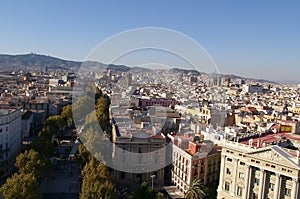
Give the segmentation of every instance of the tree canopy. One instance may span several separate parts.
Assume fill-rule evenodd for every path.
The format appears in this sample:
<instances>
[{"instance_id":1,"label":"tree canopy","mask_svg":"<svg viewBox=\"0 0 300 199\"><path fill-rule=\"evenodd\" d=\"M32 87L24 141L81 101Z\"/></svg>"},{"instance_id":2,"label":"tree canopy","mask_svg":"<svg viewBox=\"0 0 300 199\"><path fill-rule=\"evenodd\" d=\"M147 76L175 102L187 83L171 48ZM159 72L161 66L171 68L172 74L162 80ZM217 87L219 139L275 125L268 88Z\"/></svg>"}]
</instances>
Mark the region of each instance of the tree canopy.
<instances>
[{"instance_id":1,"label":"tree canopy","mask_svg":"<svg viewBox=\"0 0 300 199\"><path fill-rule=\"evenodd\" d=\"M204 187L199 179L195 179L191 185L190 186L188 190L185 194L185 198L188 199L204 199L206 195L206 188Z\"/></svg>"},{"instance_id":2,"label":"tree canopy","mask_svg":"<svg viewBox=\"0 0 300 199\"><path fill-rule=\"evenodd\" d=\"M5 199L40 199L42 198L40 193L39 192L39 186L34 175L32 174L27 174L21 173L19 174L15 174L10 178L8 178L5 184L0 188L0 192L1 192Z\"/></svg>"},{"instance_id":3,"label":"tree canopy","mask_svg":"<svg viewBox=\"0 0 300 199\"><path fill-rule=\"evenodd\" d=\"M82 171L82 178L83 176L82 185L82 190L80 195L80 199L97 199L101 198L104 199L108 199L113 198L114 194L114 186L112 182L112 179L107 168L105 164L99 162L93 158L91 158L89 162L85 165Z\"/></svg>"},{"instance_id":4,"label":"tree canopy","mask_svg":"<svg viewBox=\"0 0 300 199\"><path fill-rule=\"evenodd\" d=\"M32 149L28 150L24 151L26 152L20 154L16 159L15 165L19 170L20 173L28 174L32 174L36 177L40 177L43 176L49 167L46 160L42 157L40 156L38 152L37 152Z\"/></svg>"},{"instance_id":5,"label":"tree canopy","mask_svg":"<svg viewBox=\"0 0 300 199\"><path fill-rule=\"evenodd\" d=\"M131 194L130 199L142 199L140 198L147 199L163 199L164 197L164 195L163 194L152 189L152 187L149 187L148 183L147 182L143 182L140 188Z\"/></svg>"},{"instance_id":6,"label":"tree canopy","mask_svg":"<svg viewBox=\"0 0 300 199\"><path fill-rule=\"evenodd\" d=\"M68 106L64 106L61 113L61 117L65 120L66 124L69 126L74 124L73 114L72 110L72 106L70 105L66 105Z\"/></svg>"}]
</instances>

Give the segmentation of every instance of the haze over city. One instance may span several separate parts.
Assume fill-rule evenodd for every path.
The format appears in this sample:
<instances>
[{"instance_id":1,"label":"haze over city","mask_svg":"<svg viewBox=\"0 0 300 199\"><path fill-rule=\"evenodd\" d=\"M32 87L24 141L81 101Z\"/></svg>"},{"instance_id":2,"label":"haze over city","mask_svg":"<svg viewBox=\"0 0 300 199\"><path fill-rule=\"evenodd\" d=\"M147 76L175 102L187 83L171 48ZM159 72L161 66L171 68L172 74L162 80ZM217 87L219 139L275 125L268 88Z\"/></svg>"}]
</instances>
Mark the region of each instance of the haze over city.
<instances>
[{"instance_id":1,"label":"haze over city","mask_svg":"<svg viewBox=\"0 0 300 199\"><path fill-rule=\"evenodd\" d=\"M300 32L300 6L298 1L291 1L287 3L282 1L192 1L187 2L177 1L167 2L155 1L114 1L110 2L96 1L55 1L46 2L34 1L5 1L1 3L0 14L1 21L0 42L0 54L26 54L31 52L48 55L64 59L80 61L84 60L94 47L111 36L130 29L146 27L158 27L172 29L187 35L203 46L216 63L221 73L238 75L248 77L266 79L278 82L293 83L299 83L298 75L300 71L299 62L300 42L299 38ZM134 60L128 61L119 64L135 65Z\"/></svg>"},{"instance_id":2,"label":"haze over city","mask_svg":"<svg viewBox=\"0 0 300 199\"><path fill-rule=\"evenodd\" d=\"M42 1L34 0L22 1L13 0L0 2L0 33L0 198L11 199L105 199L300 199L300 193L300 38L300 1L204 1L157 1L100 1L60 0Z\"/></svg>"}]
</instances>

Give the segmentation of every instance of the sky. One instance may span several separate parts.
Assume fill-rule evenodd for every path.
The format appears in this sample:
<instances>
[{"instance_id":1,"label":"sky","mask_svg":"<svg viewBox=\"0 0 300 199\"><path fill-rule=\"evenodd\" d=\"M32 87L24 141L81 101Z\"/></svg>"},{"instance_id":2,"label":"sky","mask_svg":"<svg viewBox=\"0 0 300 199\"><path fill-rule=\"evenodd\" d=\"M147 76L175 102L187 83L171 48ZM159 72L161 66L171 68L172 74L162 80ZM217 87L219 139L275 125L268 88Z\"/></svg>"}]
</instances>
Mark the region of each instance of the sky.
<instances>
[{"instance_id":1,"label":"sky","mask_svg":"<svg viewBox=\"0 0 300 199\"><path fill-rule=\"evenodd\" d=\"M171 29L183 33L201 45L214 61L221 73L230 74L235 74L247 77L260 78L277 81L284 80L300 81L299 75L300 71L300 1L285 1L267 0L263 1L255 0L251 1L215 0L208 1L201 0L187 1L171 0L167 1L156 0L148 1L144 0L112 1L91 0L87 1L63 0L40 1L36 0L19 1L13 0L2 0L0 8L0 54L22 54L31 52L53 56L65 59L83 61L97 45L113 35L132 29L147 27L157 27Z\"/></svg>"}]
</instances>

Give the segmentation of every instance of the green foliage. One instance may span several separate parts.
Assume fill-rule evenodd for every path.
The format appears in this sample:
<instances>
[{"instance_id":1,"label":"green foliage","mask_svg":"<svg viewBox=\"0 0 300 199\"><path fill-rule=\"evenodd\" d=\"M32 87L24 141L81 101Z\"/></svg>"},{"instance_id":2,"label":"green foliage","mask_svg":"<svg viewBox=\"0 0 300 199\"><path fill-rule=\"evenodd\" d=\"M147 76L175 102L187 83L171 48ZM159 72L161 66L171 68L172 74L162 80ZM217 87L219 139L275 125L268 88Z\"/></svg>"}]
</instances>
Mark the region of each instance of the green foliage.
<instances>
[{"instance_id":1,"label":"green foliage","mask_svg":"<svg viewBox=\"0 0 300 199\"><path fill-rule=\"evenodd\" d=\"M90 153L83 144L80 144L78 147L78 152L76 156L78 164L79 164L79 168L82 169L83 169L83 168L91 158L93 158Z\"/></svg>"},{"instance_id":2,"label":"green foliage","mask_svg":"<svg viewBox=\"0 0 300 199\"><path fill-rule=\"evenodd\" d=\"M109 123L108 106L107 102L105 98L101 97L102 98L97 99L95 107L96 111L96 116L100 125L103 130L105 130L107 127L108 122Z\"/></svg>"},{"instance_id":3,"label":"green foliage","mask_svg":"<svg viewBox=\"0 0 300 199\"><path fill-rule=\"evenodd\" d=\"M66 125L65 121L64 120L61 115L57 115L55 116L50 116L46 121L44 127L45 128L54 135L58 133L59 130L63 129Z\"/></svg>"},{"instance_id":4,"label":"green foliage","mask_svg":"<svg viewBox=\"0 0 300 199\"><path fill-rule=\"evenodd\" d=\"M31 145L31 146L34 150L39 152L43 157L50 157L54 155L55 149L54 143L52 141L53 137L54 139L61 128L62 130L66 125L65 121L64 120L61 116L57 115L58 116L51 116L47 119L43 128L39 133L39 136L35 139Z\"/></svg>"},{"instance_id":5,"label":"green foliage","mask_svg":"<svg viewBox=\"0 0 300 199\"><path fill-rule=\"evenodd\" d=\"M33 174L33 176L38 177L36 178L43 176L48 169L49 169L49 165L45 159L38 154L38 152L37 152L32 149L28 150L24 151L26 152L20 154L16 159L15 165L19 170L20 173L29 174Z\"/></svg>"},{"instance_id":6,"label":"green foliage","mask_svg":"<svg viewBox=\"0 0 300 199\"><path fill-rule=\"evenodd\" d=\"M0 192L1 192L5 199L40 199L42 198L40 193L39 192L39 186L33 174L26 174L23 173L19 174L15 174L10 178L8 178L5 184L0 188Z\"/></svg>"},{"instance_id":7,"label":"green foliage","mask_svg":"<svg viewBox=\"0 0 300 199\"><path fill-rule=\"evenodd\" d=\"M154 191L151 187L148 186L147 182L143 182L140 188L134 192L133 192L129 198L132 199L142 199L140 198L147 199L163 199L164 197L164 195L162 193Z\"/></svg>"},{"instance_id":8,"label":"green foliage","mask_svg":"<svg viewBox=\"0 0 300 199\"><path fill-rule=\"evenodd\" d=\"M73 125L74 123L72 108L72 106L70 105L66 105L68 106L64 106L61 113L61 116L64 120L68 126Z\"/></svg>"},{"instance_id":9,"label":"green foliage","mask_svg":"<svg viewBox=\"0 0 300 199\"><path fill-rule=\"evenodd\" d=\"M163 193L159 192L158 192L156 196L156 199L164 199L165 198Z\"/></svg>"},{"instance_id":10,"label":"green foliage","mask_svg":"<svg viewBox=\"0 0 300 199\"><path fill-rule=\"evenodd\" d=\"M33 149L39 152L41 156L46 157L52 157L54 155L55 149L54 143L52 143L52 138L51 138L44 136L39 136L32 142L31 147Z\"/></svg>"},{"instance_id":11,"label":"green foliage","mask_svg":"<svg viewBox=\"0 0 300 199\"><path fill-rule=\"evenodd\" d=\"M84 117L95 109L94 102L95 104L95 100L92 98L88 96L84 96L79 98L74 102L72 106L73 110L73 116L75 121L78 122Z\"/></svg>"},{"instance_id":12,"label":"green foliage","mask_svg":"<svg viewBox=\"0 0 300 199\"><path fill-rule=\"evenodd\" d=\"M101 163L100 163L93 158L91 158L89 162L85 165L82 171L82 175L83 179L82 182L82 190L80 195L80 199L97 199L101 198L104 199L108 199L113 198L114 194L114 186L112 182L112 179L107 168L105 164Z\"/></svg>"},{"instance_id":13,"label":"green foliage","mask_svg":"<svg viewBox=\"0 0 300 199\"><path fill-rule=\"evenodd\" d=\"M204 199L206 195L206 188L204 187L199 179L195 179L191 185L190 185L189 189L185 194L185 198L188 199Z\"/></svg>"}]
</instances>

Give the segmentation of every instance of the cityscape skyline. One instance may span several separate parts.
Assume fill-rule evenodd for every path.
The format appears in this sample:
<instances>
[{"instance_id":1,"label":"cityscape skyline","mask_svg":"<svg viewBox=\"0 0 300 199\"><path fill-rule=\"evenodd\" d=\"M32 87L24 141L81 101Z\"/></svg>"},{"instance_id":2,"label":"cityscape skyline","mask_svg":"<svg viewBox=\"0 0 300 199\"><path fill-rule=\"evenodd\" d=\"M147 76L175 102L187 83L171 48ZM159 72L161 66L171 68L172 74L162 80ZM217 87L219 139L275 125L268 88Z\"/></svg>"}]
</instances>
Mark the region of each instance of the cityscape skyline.
<instances>
[{"instance_id":1,"label":"cityscape skyline","mask_svg":"<svg viewBox=\"0 0 300 199\"><path fill-rule=\"evenodd\" d=\"M57 198L92 199L106 198L119 199L229 199L300 199L300 81L299 77L300 27L300 2L292 1L285 3L281 1L216 1L137 1L61 1L13 0L1 2L0 13L1 24L0 41L0 198L13 199L17 198L26 199Z\"/></svg>"},{"instance_id":2,"label":"cityscape skyline","mask_svg":"<svg viewBox=\"0 0 300 199\"><path fill-rule=\"evenodd\" d=\"M130 29L145 27L161 27L175 30L187 35L197 41L208 52L219 68L221 73L232 74L249 77L266 79L280 82L284 80L298 81L297 73L300 72L298 56L300 44L298 37L300 30L297 25L299 21L299 2L293 1L288 4L281 2L237 2L233 1L227 2L193 2L186 4L176 1L171 4L166 2L159 2L151 3L134 1L130 2L107 3L93 1L88 3L78 2L72 2L72 9L70 9L70 1L62 2L43 2L31 1L31 6L26 2L18 1L14 2L3 2L0 17L6 22L2 24L0 54L25 54L31 52L59 57L63 59L82 61L95 46L111 36ZM126 65L133 65L126 63L122 63Z\"/></svg>"}]
</instances>

